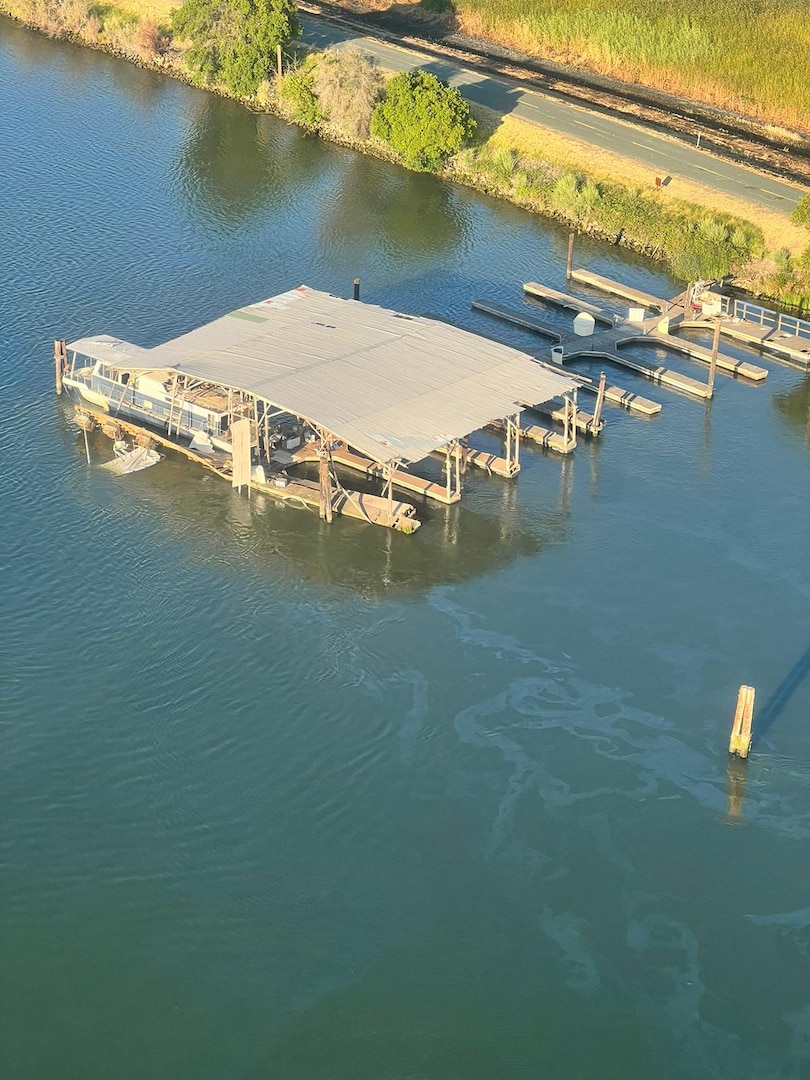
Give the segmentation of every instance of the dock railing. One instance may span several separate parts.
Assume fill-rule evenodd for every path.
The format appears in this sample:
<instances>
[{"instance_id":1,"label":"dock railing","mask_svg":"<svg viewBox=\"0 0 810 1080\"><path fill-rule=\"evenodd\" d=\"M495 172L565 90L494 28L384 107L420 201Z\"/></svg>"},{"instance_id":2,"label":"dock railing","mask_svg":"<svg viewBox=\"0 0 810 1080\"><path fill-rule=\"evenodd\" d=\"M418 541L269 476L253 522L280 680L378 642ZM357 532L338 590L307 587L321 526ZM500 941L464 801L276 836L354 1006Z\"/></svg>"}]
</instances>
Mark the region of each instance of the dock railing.
<instances>
[{"instance_id":1,"label":"dock railing","mask_svg":"<svg viewBox=\"0 0 810 1080\"><path fill-rule=\"evenodd\" d=\"M745 300L724 296L721 300L721 312L730 318L773 328L777 331L787 335L810 339L810 321L804 320L794 316L776 312Z\"/></svg>"}]
</instances>

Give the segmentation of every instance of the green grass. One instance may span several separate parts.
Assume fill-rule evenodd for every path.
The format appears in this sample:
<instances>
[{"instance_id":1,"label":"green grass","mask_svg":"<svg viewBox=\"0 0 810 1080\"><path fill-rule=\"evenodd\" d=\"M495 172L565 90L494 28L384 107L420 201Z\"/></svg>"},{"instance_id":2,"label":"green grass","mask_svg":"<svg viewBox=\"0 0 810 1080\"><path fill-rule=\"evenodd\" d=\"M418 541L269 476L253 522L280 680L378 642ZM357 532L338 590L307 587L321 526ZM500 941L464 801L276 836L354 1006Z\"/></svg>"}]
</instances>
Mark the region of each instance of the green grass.
<instances>
[{"instance_id":1,"label":"green grass","mask_svg":"<svg viewBox=\"0 0 810 1080\"><path fill-rule=\"evenodd\" d=\"M643 0L523 0L454 0L455 15L463 31L500 41L535 55L583 67L630 82L636 82L796 129L810 131L810 80L807 75L807 58L810 53L810 0L738 0L724 7L708 0L682 0L674 5ZM422 0L426 7L436 7L435 0Z\"/></svg>"}]
</instances>

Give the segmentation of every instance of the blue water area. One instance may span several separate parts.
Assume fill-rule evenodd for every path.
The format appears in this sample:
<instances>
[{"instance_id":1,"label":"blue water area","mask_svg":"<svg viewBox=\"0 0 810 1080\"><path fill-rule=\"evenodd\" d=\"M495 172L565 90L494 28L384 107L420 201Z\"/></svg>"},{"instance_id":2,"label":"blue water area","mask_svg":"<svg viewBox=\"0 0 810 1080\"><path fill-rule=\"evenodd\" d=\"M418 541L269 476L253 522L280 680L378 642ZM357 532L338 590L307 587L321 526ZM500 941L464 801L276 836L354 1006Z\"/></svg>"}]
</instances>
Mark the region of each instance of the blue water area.
<instances>
[{"instance_id":1,"label":"blue water area","mask_svg":"<svg viewBox=\"0 0 810 1080\"><path fill-rule=\"evenodd\" d=\"M810 800L810 620L810 381L768 358L769 379L759 387L720 376L710 406L615 371L614 380L665 405L651 422L611 407L604 435L564 460L527 447L517 481L472 475L460 506L419 508L424 527L411 537L241 496L215 477L172 455L151 470L120 478L99 467L113 455L99 432L85 444L53 390L52 340L107 332L148 347L252 301L304 283L348 296L359 275L365 300L440 317L544 356L543 341L469 310L479 296L518 306L524 280L563 288L567 234L529 213L302 135L277 121L123 63L0 23L0 231L2 598L0 648L1 1075L8 1078L198 1080L590 1078L806 1080L810 1066ZM576 262L663 296L680 289L657 265L581 238ZM757 687L756 743L748 765L728 761L727 744L739 684ZM699 378L706 369L666 358Z\"/></svg>"}]
</instances>

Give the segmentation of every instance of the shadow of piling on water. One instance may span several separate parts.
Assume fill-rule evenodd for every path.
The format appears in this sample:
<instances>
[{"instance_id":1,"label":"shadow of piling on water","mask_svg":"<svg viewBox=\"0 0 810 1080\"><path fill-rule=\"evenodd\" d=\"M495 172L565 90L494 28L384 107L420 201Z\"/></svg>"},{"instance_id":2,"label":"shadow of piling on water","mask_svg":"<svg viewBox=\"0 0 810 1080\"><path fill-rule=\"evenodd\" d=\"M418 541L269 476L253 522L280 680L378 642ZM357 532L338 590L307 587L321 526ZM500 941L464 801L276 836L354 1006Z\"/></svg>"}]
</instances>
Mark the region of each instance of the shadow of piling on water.
<instances>
[{"instance_id":1,"label":"shadow of piling on water","mask_svg":"<svg viewBox=\"0 0 810 1080\"><path fill-rule=\"evenodd\" d=\"M793 696L810 672L810 646L795 663L782 681L773 692L755 721L752 734L752 748L757 746L771 728L773 724L781 715Z\"/></svg>"}]
</instances>

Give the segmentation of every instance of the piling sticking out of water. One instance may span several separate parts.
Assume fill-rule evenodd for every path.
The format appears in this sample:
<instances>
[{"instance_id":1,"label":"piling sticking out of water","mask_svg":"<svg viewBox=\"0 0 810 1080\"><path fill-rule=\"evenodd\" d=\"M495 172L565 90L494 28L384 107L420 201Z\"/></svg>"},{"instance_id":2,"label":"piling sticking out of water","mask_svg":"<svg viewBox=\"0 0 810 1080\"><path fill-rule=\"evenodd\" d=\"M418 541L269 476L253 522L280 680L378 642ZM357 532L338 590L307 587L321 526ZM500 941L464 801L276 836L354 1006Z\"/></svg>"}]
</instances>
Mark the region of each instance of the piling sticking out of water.
<instances>
[{"instance_id":1,"label":"piling sticking out of water","mask_svg":"<svg viewBox=\"0 0 810 1080\"><path fill-rule=\"evenodd\" d=\"M746 759L749 753L752 739L752 723L755 694L755 690L752 686L742 685L739 690L736 710L729 745L729 753Z\"/></svg>"}]
</instances>

